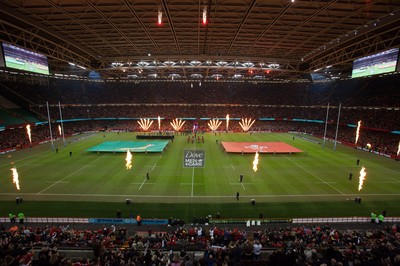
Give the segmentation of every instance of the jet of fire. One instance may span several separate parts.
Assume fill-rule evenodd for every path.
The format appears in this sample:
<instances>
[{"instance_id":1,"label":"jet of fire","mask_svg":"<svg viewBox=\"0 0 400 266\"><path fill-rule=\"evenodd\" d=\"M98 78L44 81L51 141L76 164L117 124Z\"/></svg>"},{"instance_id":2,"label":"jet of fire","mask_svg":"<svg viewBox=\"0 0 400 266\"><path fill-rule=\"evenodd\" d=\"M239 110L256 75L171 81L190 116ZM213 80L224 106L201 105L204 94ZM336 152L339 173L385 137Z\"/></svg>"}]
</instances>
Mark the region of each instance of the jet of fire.
<instances>
[{"instance_id":1,"label":"jet of fire","mask_svg":"<svg viewBox=\"0 0 400 266\"><path fill-rule=\"evenodd\" d=\"M255 173L258 169L259 156L258 151L255 153L255 156L253 162L253 170Z\"/></svg>"},{"instance_id":2,"label":"jet of fire","mask_svg":"<svg viewBox=\"0 0 400 266\"><path fill-rule=\"evenodd\" d=\"M356 135L355 144L357 144L359 138L359 134L361 125L361 121L362 120L358 121L356 132Z\"/></svg>"},{"instance_id":3,"label":"jet of fire","mask_svg":"<svg viewBox=\"0 0 400 266\"><path fill-rule=\"evenodd\" d=\"M251 127L254 124L255 120L250 119L252 118L246 119L248 118L243 119L242 117L241 122L239 122L240 126L242 127L243 131L247 132Z\"/></svg>"},{"instance_id":4,"label":"jet of fire","mask_svg":"<svg viewBox=\"0 0 400 266\"><path fill-rule=\"evenodd\" d=\"M182 119L177 119L177 117L174 121L173 119L171 123L170 121L171 126L173 127L175 131L180 131L183 126L185 122L185 121L180 120Z\"/></svg>"},{"instance_id":5,"label":"jet of fire","mask_svg":"<svg viewBox=\"0 0 400 266\"><path fill-rule=\"evenodd\" d=\"M158 117L158 129L160 132L161 128L161 119L159 115Z\"/></svg>"},{"instance_id":6,"label":"jet of fire","mask_svg":"<svg viewBox=\"0 0 400 266\"><path fill-rule=\"evenodd\" d=\"M132 155L129 149L127 151L126 160L125 158L126 162L126 166L127 170L131 169L132 167Z\"/></svg>"},{"instance_id":7,"label":"jet of fire","mask_svg":"<svg viewBox=\"0 0 400 266\"><path fill-rule=\"evenodd\" d=\"M62 134L62 130L60 125L58 125L58 129L60 137Z\"/></svg>"},{"instance_id":8,"label":"jet of fire","mask_svg":"<svg viewBox=\"0 0 400 266\"><path fill-rule=\"evenodd\" d=\"M398 157L400 153L400 142L399 142L397 154Z\"/></svg>"},{"instance_id":9,"label":"jet of fire","mask_svg":"<svg viewBox=\"0 0 400 266\"><path fill-rule=\"evenodd\" d=\"M147 131L151 126L153 122L153 120L147 119L143 119L141 118L139 122L138 120L138 123L144 131Z\"/></svg>"},{"instance_id":10,"label":"jet of fire","mask_svg":"<svg viewBox=\"0 0 400 266\"><path fill-rule=\"evenodd\" d=\"M208 124L209 128L213 131L216 131L221 124L223 122L218 120L220 119L213 119L209 121Z\"/></svg>"},{"instance_id":11,"label":"jet of fire","mask_svg":"<svg viewBox=\"0 0 400 266\"><path fill-rule=\"evenodd\" d=\"M26 127L26 129L29 141L31 142L29 143L32 143L31 136L31 129L29 123Z\"/></svg>"},{"instance_id":12,"label":"jet of fire","mask_svg":"<svg viewBox=\"0 0 400 266\"><path fill-rule=\"evenodd\" d=\"M230 118L228 113L226 116L226 131L229 131L229 118Z\"/></svg>"},{"instance_id":13,"label":"jet of fire","mask_svg":"<svg viewBox=\"0 0 400 266\"><path fill-rule=\"evenodd\" d=\"M358 191L360 191L362 189L363 183L366 177L366 173L367 174L365 170L365 167L362 167L360 172L359 181Z\"/></svg>"},{"instance_id":14,"label":"jet of fire","mask_svg":"<svg viewBox=\"0 0 400 266\"><path fill-rule=\"evenodd\" d=\"M11 168L11 169L13 177L13 182L16 186L17 190L20 190L19 181L19 176L16 168L15 167Z\"/></svg>"}]
</instances>

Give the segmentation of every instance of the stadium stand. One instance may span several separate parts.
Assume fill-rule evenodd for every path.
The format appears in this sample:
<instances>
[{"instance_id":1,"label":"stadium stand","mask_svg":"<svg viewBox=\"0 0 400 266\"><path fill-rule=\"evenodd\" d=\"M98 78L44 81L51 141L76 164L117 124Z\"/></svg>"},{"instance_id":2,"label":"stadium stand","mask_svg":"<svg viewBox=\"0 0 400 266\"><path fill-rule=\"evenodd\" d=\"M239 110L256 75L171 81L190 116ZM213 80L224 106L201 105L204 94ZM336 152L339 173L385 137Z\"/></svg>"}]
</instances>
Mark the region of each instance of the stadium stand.
<instances>
[{"instance_id":1,"label":"stadium stand","mask_svg":"<svg viewBox=\"0 0 400 266\"><path fill-rule=\"evenodd\" d=\"M16 226L0 225L1 243L0 265L400 265L400 251L398 247L399 227L396 223L381 225L371 224L360 229L342 229L327 225L308 225L298 224L279 227L273 225L243 229L238 226L220 228L210 225L159 227L155 230L150 227L145 231L139 231L135 228L108 226L96 229L85 229L82 224L79 229L61 225L48 225L33 227L32 225ZM254 252L256 243L262 244L261 256L255 256Z\"/></svg>"},{"instance_id":2,"label":"stadium stand","mask_svg":"<svg viewBox=\"0 0 400 266\"><path fill-rule=\"evenodd\" d=\"M358 146L365 147L367 143L373 143L373 151L394 155L398 136L389 132L396 130L398 113L394 99L398 96L397 87L398 80L392 76L378 80L370 79L339 81L335 83L291 84L203 84L201 89L192 90L185 83L163 83L117 84L94 82L51 80L49 86L33 85L3 81L2 92L7 95L11 92L20 96L21 106L30 106L30 111L46 116L45 100L50 102L50 113L53 120L60 119L58 100L62 101L63 119L74 121L64 123L65 135L70 136L77 133L95 131L141 131L134 118L163 116L168 122L177 117L224 117L228 113L233 117L275 118L273 121L258 121L252 129L253 132L295 132L300 135L322 137L324 132L322 124L314 120L325 121L327 102L331 104L327 132L328 139L334 139L338 111L337 104L342 103L338 140L352 146L354 129L346 124L356 124L357 120L363 120L362 142ZM400 265L399 228L396 223L359 230L336 229L326 225L326 220L314 225L295 226L290 225L280 228L222 228L207 226L179 226L165 227L156 231L142 231L112 226L96 230L88 229L81 223L79 230L60 225L37 227L31 225L6 227L0 226L1 245L0 265ZM24 148L48 140L48 125L36 125L32 131L32 145L27 141L24 125L31 113L21 113L22 119L7 124L7 129L0 132L0 150ZM259 241L263 248L259 258L253 254L255 240ZM208 131L206 121L199 120L199 130ZM231 131L242 131L237 122L232 122ZM186 125L182 131L191 131L190 125ZM373 87L382 86L380 92ZM377 97L387 93L388 97ZM129 118L122 121L116 118ZM299 223L312 223L306 220Z\"/></svg>"},{"instance_id":3,"label":"stadium stand","mask_svg":"<svg viewBox=\"0 0 400 266\"><path fill-rule=\"evenodd\" d=\"M367 143L373 143L373 151L392 155L396 153L395 149L397 140L399 110L396 106L399 92L396 88L398 84L397 74L385 77L347 80L340 80L335 82L309 83L262 83L258 84L242 83L221 83L215 82L196 84L193 89L188 83L167 82L141 83L122 83L92 82L77 80L49 79L49 85L28 84L20 82L2 81L1 93L16 100L22 106L28 106L32 112L43 118L47 117L46 101L50 102L50 115L53 120L60 119L58 102L62 102L62 113L64 121L73 121L65 123L65 132L69 134L95 130L141 131L134 119L161 116L168 121L177 117L208 118L223 118L228 113L235 118L252 117L256 119L273 118L273 121L258 121L251 131L291 131L323 136L324 130L322 124L326 116L326 105L330 103L327 137L333 140L338 112L338 104L342 103L340 118L340 127L338 139L343 142L351 143L353 126L362 119L363 141L359 146L364 148ZM22 128L0 132L1 149L28 147ZM18 116L18 121L6 122L6 130L34 120L26 113ZM35 143L46 140L46 128L35 127ZM207 121L199 121L200 130L207 131ZM232 123L231 131L242 131L238 123ZM9 116L5 114L0 116L4 122ZM187 124L182 130L191 130ZM87 121L82 123L73 119ZM171 126L167 131L174 131Z\"/></svg>"}]
</instances>

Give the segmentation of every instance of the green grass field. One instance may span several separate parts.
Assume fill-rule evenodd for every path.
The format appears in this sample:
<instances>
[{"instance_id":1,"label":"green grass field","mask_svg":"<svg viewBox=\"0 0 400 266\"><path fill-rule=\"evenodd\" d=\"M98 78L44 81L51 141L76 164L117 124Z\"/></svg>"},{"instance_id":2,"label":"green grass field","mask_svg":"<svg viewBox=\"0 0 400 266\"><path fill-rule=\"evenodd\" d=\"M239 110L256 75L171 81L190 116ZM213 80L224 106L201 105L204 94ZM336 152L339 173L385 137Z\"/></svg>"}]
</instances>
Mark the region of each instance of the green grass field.
<instances>
[{"instance_id":1,"label":"green grass field","mask_svg":"<svg viewBox=\"0 0 400 266\"><path fill-rule=\"evenodd\" d=\"M368 216L371 211L379 212L386 209L390 216L400 216L400 169L399 162L339 145L335 152L330 142L324 147L297 136L294 140L292 134L262 133L251 134L240 133L204 134L205 144L187 143L187 136L176 136L163 153L133 153L133 169L125 169L125 153L106 153L86 152L85 150L106 141L127 141L136 139L136 133L99 133L74 142L79 136L68 139L66 148L60 140L54 143L59 148L59 152L52 151L49 143L32 148L0 156L0 216L7 216L8 212L24 211L27 216L86 217L114 217L116 210L120 209L126 218L130 212L139 213L144 217L161 218L175 217L187 220L220 212L222 217L241 218L257 217L261 212L265 217L274 218L360 216ZM255 154L226 154L215 140L222 141L283 141L305 152L297 154L260 154L258 171L253 173L252 164ZM205 168L183 168L183 152L188 149L205 149L206 162ZM12 181L12 174L10 170L13 162L18 170L21 190L17 191ZM358 177L361 166L366 166L367 176L362 190L358 192ZM14 202L16 197L23 197L23 203L18 205ZM354 201L354 197L362 197L362 203L357 205ZM238 182L240 173L244 174L243 183ZM133 201L131 205L124 204L127 197ZM353 180L348 180L349 172L353 172ZM236 192L240 192L240 199L236 201ZM361 161L360 166L355 165L358 157ZM254 206L250 204L252 198L257 202ZM145 179L148 171L151 179ZM71 150L73 155L69 156Z\"/></svg>"}]
</instances>

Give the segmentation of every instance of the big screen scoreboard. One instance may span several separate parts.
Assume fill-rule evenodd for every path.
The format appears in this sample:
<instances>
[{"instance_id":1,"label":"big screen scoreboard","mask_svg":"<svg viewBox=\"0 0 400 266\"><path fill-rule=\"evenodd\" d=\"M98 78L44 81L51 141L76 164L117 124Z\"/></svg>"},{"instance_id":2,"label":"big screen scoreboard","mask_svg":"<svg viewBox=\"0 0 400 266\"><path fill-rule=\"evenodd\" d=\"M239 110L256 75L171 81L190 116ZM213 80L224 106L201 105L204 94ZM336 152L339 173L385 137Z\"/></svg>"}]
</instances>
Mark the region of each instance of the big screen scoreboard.
<instances>
[{"instance_id":1,"label":"big screen scoreboard","mask_svg":"<svg viewBox=\"0 0 400 266\"><path fill-rule=\"evenodd\" d=\"M46 56L32 51L30 51L14 45L6 43L2 43L3 52L5 64L6 67L20 70L49 75L48 60Z\"/></svg>"},{"instance_id":2,"label":"big screen scoreboard","mask_svg":"<svg viewBox=\"0 0 400 266\"><path fill-rule=\"evenodd\" d=\"M4 67L5 66L4 62L4 58L2 50L2 46L0 46L0 67Z\"/></svg>"},{"instance_id":3,"label":"big screen scoreboard","mask_svg":"<svg viewBox=\"0 0 400 266\"><path fill-rule=\"evenodd\" d=\"M392 72L396 71L396 67L398 59L399 53L399 48L394 48L385 51L357 59L353 63L352 78L362 77L367 76L380 74Z\"/></svg>"}]
</instances>

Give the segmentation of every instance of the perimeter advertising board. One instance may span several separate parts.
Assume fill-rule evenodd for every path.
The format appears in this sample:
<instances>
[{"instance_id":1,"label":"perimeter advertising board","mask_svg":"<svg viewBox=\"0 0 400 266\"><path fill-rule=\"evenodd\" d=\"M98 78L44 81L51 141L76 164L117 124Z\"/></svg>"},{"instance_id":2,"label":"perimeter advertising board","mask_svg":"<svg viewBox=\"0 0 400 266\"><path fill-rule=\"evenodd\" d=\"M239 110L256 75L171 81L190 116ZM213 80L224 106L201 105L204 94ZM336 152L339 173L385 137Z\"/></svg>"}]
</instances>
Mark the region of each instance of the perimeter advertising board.
<instances>
[{"instance_id":1,"label":"perimeter advertising board","mask_svg":"<svg viewBox=\"0 0 400 266\"><path fill-rule=\"evenodd\" d=\"M184 153L184 167L204 167L205 165L205 150L185 150Z\"/></svg>"}]
</instances>

